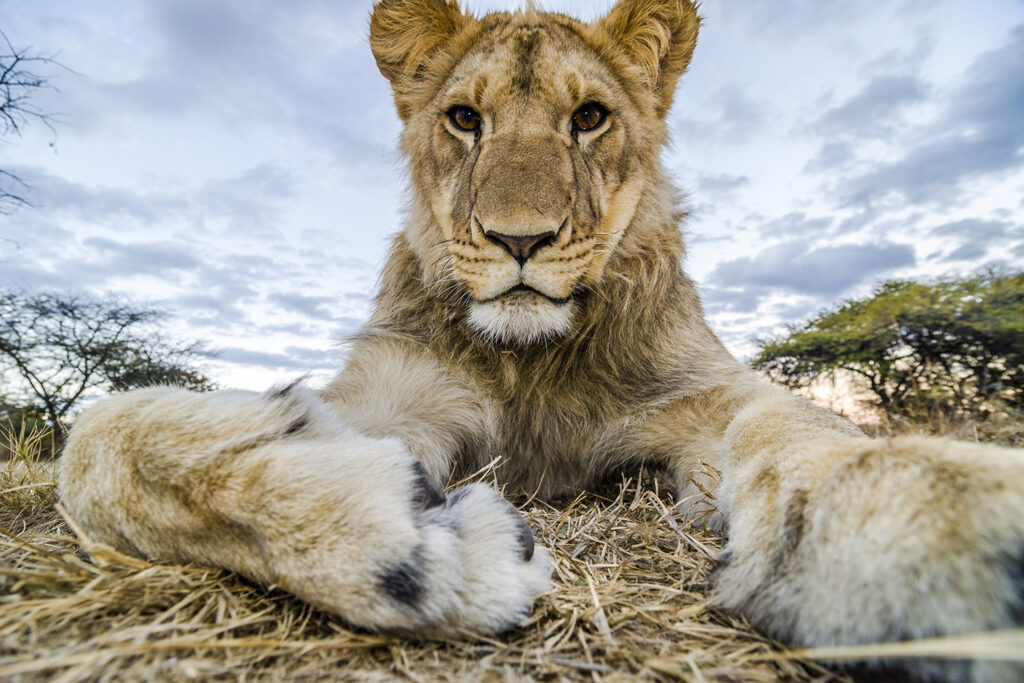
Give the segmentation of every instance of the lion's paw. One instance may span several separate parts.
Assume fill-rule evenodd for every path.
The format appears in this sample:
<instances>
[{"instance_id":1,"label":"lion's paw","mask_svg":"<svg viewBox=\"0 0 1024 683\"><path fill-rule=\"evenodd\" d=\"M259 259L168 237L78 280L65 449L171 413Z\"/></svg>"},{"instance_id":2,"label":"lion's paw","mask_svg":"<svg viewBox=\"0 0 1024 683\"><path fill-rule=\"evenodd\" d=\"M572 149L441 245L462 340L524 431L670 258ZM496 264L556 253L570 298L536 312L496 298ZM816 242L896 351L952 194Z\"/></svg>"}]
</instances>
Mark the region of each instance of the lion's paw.
<instances>
[{"instance_id":1,"label":"lion's paw","mask_svg":"<svg viewBox=\"0 0 1024 683\"><path fill-rule=\"evenodd\" d=\"M550 588L551 564L545 549L535 545L533 534L515 507L490 488L480 483L450 492L443 508L437 508L436 517L441 524L450 524L461 541L464 572L461 585L454 587L460 598L458 608L449 616L447 623L450 630L493 633L509 630L528 617L535 598Z\"/></svg>"},{"instance_id":2,"label":"lion's paw","mask_svg":"<svg viewBox=\"0 0 1024 683\"><path fill-rule=\"evenodd\" d=\"M376 561L376 578L368 582L376 588L377 600L370 600L368 606L376 604L359 623L377 629L416 635L436 636L485 635L510 631L529 616L535 598L548 590L551 565L545 550L535 545L534 536L517 510L490 487L477 484L454 490L446 496L424 477L417 464L411 499L417 536L397 544L395 536L381 535L381 558Z\"/></svg>"},{"instance_id":3,"label":"lion's paw","mask_svg":"<svg viewBox=\"0 0 1024 683\"><path fill-rule=\"evenodd\" d=\"M753 621L784 640L807 646L854 645L974 634L1024 626L1024 455L1021 451L920 437L866 443L853 453L815 489L779 492L775 547L765 545L765 537L733 535L715 581L719 605L744 612ZM899 665L927 678L972 681L1024 681L1024 664L1003 662L922 658L899 661Z\"/></svg>"}]
</instances>

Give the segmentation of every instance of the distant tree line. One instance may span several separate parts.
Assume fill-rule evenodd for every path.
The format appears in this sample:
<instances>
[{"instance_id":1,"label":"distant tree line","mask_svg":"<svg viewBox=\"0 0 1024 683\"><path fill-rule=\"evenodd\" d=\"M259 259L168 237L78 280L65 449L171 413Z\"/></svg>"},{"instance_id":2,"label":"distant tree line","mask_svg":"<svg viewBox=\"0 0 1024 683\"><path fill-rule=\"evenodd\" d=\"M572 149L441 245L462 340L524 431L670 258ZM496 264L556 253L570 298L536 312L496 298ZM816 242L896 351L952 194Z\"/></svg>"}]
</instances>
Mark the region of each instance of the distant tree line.
<instances>
[{"instance_id":1,"label":"distant tree line","mask_svg":"<svg viewBox=\"0 0 1024 683\"><path fill-rule=\"evenodd\" d=\"M164 315L157 310L140 307L119 300L44 293L34 294L0 291L0 417L35 416L46 422L59 434L82 401L97 395L154 385L171 384L202 391L213 388L212 382L195 367L195 362L204 355L201 346L171 341L161 334L157 325Z\"/></svg>"},{"instance_id":2,"label":"distant tree line","mask_svg":"<svg viewBox=\"0 0 1024 683\"><path fill-rule=\"evenodd\" d=\"M844 371L860 379L873 396L874 403L888 420L984 419L994 413L1010 411L1024 415L1024 273L986 272L966 277L940 279L930 283L896 280L881 284L871 296L847 302L798 325L792 325L784 335L761 340L752 365L791 388L807 387L815 378Z\"/></svg>"}]
</instances>

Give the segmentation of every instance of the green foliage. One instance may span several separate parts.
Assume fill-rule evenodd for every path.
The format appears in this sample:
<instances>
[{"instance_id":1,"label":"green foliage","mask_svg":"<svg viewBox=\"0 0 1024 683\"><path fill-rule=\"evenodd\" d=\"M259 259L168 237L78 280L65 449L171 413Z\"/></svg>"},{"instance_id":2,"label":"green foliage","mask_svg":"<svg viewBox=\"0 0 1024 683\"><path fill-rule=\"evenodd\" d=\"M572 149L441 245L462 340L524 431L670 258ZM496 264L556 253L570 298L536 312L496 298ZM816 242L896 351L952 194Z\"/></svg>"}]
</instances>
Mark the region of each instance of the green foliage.
<instances>
[{"instance_id":1,"label":"green foliage","mask_svg":"<svg viewBox=\"0 0 1024 683\"><path fill-rule=\"evenodd\" d=\"M863 379L888 417L903 416L919 420L960 417L982 418L999 410L1024 411L1024 273L1008 274L988 272L968 277L942 279L931 284L896 280L884 283L868 298L852 301L789 329L786 335L759 341L760 351L752 360L753 367L767 371L773 378L793 388L806 386L817 377L845 370Z\"/></svg>"},{"instance_id":2,"label":"green foliage","mask_svg":"<svg viewBox=\"0 0 1024 683\"><path fill-rule=\"evenodd\" d=\"M115 300L101 300L67 295L0 292L0 412L7 414L9 419L24 421L33 417L43 417L58 435L63 431L63 424L83 399L99 394L159 384L173 384L200 391L213 388L211 382L192 366L203 351L199 346L170 343L160 336L154 326L162 316L158 311L140 308Z\"/></svg>"}]
</instances>

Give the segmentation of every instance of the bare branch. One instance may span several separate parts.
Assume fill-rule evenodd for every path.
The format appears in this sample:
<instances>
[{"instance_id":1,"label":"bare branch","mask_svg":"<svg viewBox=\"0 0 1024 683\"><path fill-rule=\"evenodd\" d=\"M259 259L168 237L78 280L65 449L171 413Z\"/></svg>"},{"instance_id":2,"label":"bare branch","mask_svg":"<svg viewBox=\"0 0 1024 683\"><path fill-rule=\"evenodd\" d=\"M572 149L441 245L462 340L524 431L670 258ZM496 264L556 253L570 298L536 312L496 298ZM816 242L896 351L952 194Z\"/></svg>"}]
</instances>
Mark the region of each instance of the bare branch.
<instances>
[{"instance_id":1,"label":"bare branch","mask_svg":"<svg viewBox=\"0 0 1024 683\"><path fill-rule=\"evenodd\" d=\"M40 90L57 90L42 72L48 67L54 66L69 71L67 67L56 60L54 55L34 53L29 48L17 49L4 32L0 30L0 140L13 136L20 136L24 127L31 123L42 123L56 138L56 129L53 125L58 115L42 110L33 100ZM28 186L14 173L0 168L0 214L8 214L29 203L26 197Z\"/></svg>"}]
</instances>

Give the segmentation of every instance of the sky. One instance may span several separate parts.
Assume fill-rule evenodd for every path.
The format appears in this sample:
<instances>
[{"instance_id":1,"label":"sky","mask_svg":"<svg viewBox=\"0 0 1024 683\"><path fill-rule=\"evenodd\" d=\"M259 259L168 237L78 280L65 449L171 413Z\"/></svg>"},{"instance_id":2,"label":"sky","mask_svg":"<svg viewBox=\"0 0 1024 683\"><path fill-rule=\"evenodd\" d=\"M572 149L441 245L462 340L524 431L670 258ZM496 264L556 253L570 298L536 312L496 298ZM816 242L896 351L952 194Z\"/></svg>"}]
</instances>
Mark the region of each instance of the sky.
<instances>
[{"instance_id":1,"label":"sky","mask_svg":"<svg viewBox=\"0 0 1024 683\"><path fill-rule=\"evenodd\" d=\"M21 176L30 205L0 219L0 288L122 296L169 311L168 330L182 339L203 342L216 354L203 367L221 385L257 389L310 372L314 382L326 380L344 359L343 338L357 329L370 313L378 270L403 219L405 167L395 148L400 122L366 43L369 0L0 0L0 28L16 47L53 55L66 67L44 70L55 89L39 92L34 104L55 114L53 128L30 124L21 137L0 139L0 168ZM851 297L865 296L884 279L929 277L969 272L985 266L1024 267L1024 3L1019 0L911 0L823 2L819 0L703 0L701 38L668 118L672 139L663 160L686 197L687 270L700 288L712 327L738 357L751 355L757 340ZM593 20L608 11L612 0L541 0L541 7ZM521 4L500 0L466 0L462 5L477 14Z\"/></svg>"}]
</instances>

